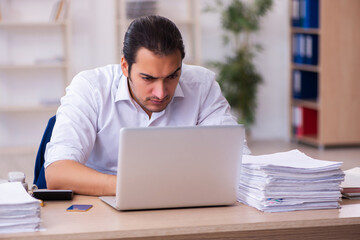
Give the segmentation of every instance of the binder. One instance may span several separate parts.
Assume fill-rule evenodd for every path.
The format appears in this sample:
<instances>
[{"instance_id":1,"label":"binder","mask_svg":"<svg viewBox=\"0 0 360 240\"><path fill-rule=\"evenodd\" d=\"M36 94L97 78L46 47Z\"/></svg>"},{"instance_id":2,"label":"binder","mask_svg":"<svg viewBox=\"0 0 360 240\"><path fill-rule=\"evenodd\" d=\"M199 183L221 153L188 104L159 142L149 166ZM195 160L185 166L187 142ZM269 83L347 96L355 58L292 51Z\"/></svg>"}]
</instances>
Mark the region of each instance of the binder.
<instances>
[{"instance_id":1,"label":"binder","mask_svg":"<svg viewBox=\"0 0 360 240\"><path fill-rule=\"evenodd\" d=\"M305 49L306 47L305 53L305 57L304 62L307 64L313 65L317 65L318 63L318 35L312 34L306 34L305 37Z\"/></svg>"},{"instance_id":2,"label":"binder","mask_svg":"<svg viewBox=\"0 0 360 240\"><path fill-rule=\"evenodd\" d=\"M293 39L293 44L294 54L293 59L294 63L303 64L305 59L306 48L305 43L306 45L306 40L304 34L300 34L296 33L298 34L294 34Z\"/></svg>"},{"instance_id":3,"label":"binder","mask_svg":"<svg viewBox=\"0 0 360 240\"><path fill-rule=\"evenodd\" d=\"M312 109L304 107L299 107L300 115L298 119L299 122L296 131L296 135L299 137L309 135L317 135L318 129L317 123L318 121L318 114L317 110Z\"/></svg>"},{"instance_id":4,"label":"binder","mask_svg":"<svg viewBox=\"0 0 360 240\"><path fill-rule=\"evenodd\" d=\"M292 3L292 26L295 27L300 27L300 0L293 0Z\"/></svg>"},{"instance_id":5,"label":"binder","mask_svg":"<svg viewBox=\"0 0 360 240\"><path fill-rule=\"evenodd\" d=\"M298 42L297 34L293 34L292 37L292 59L294 63L297 63L298 57L298 47L297 40Z\"/></svg>"},{"instance_id":6,"label":"binder","mask_svg":"<svg viewBox=\"0 0 360 240\"><path fill-rule=\"evenodd\" d=\"M292 24L294 27L311 28L319 28L319 0L293 0L292 5Z\"/></svg>"},{"instance_id":7,"label":"binder","mask_svg":"<svg viewBox=\"0 0 360 240\"><path fill-rule=\"evenodd\" d=\"M303 7L304 7L303 26L305 28L319 28L319 0L301 0L304 1Z\"/></svg>"},{"instance_id":8,"label":"binder","mask_svg":"<svg viewBox=\"0 0 360 240\"><path fill-rule=\"evenodd\" d=\"M317 65L318 63L318 35L314 34L305 34L295 33L293 36L293 62L298 64L302 64Z\"/></svg>"},{"instance_id":9,"label":"binder","mask_svg":"<svg viewBox=\"0 0 360 240\"><path fill-rule=\"evenodd\" d=\"M298 99L316 100L318 96L318 74L317 72L313 72L298 70L293 70L293 98Z\"/></svg>"},{"instance_id":10,"label":"binder","mask_svg":"<svg viewBox=\"0 0 360 240\"><path fill-rule=\"evenodd\" d=\"M298 106L293 106L292 111L293 118L292 119L292 132L294 136L297 136L298 129L302 123L302 112L300 107Z\"/></svg>"},{"instance_id":11,"label":"binder","mask_svg":"<svg viewBox=\"0 0 360 240\"><path fill-rule=\"evenodd\" d=\"M305 26L304 25L306 14L306 4L305 0L299 0L299 26L301 27Z\"/></svg>"}]
</instances>

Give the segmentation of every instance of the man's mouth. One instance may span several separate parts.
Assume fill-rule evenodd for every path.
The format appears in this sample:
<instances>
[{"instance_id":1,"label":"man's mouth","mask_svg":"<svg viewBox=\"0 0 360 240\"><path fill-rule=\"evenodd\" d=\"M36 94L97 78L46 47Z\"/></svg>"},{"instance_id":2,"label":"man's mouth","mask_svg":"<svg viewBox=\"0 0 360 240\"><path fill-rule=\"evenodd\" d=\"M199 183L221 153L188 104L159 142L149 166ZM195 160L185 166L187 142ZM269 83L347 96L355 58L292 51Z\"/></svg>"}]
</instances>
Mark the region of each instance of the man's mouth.
<instances>
[{"instance_id":1,"label":"man's mouth","mask_svg":"<svg viewBox=\"0 0 360 240\"><path fill-rule=\"evenodd\" d=\"M163 98L162 100L158 99L150 98L149 101L153 104L157 105L161 105L165 103L167 101L168 97Z\"/></svg>"},{"instance_id":2,"label":"man's mouth","mask_svg":"<svg viewBox=\"0 0 360 240\"><path fill-rule=\"evenodd\" d=\"M164 104L163 103L164 101L155 100L151 100L152 103L158 105Z\"/></svg>"}]
</instances>

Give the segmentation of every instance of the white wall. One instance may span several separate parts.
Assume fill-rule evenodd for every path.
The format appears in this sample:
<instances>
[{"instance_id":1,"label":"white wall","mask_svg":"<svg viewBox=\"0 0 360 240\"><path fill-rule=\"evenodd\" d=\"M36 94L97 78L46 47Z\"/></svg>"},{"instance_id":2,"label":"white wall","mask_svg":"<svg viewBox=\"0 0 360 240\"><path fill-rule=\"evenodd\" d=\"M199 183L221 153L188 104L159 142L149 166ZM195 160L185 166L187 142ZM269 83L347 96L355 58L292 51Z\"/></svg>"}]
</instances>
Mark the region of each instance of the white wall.
<instances>
[{"instance_id":1,"label":"white wall","mask_svg":"<svg viewBox=\"0 0 360 240\"><path fill-rule=\"evenodd\" d=\"M252 130L252 134L254 138L260 138L265 139L274 138L289 139L289 80L289 71L290 67L289 62L290 57L289 30L290 32L288 13L288 1L280 0L275 0L272 11L263 19L262 23L261 30L255 39L260 42L264 48L263 53L257 57L257 65L264 79L264 84L260 86L259 93L258 107L256 117L256 122Z\"/></svg>"}]
</instances>

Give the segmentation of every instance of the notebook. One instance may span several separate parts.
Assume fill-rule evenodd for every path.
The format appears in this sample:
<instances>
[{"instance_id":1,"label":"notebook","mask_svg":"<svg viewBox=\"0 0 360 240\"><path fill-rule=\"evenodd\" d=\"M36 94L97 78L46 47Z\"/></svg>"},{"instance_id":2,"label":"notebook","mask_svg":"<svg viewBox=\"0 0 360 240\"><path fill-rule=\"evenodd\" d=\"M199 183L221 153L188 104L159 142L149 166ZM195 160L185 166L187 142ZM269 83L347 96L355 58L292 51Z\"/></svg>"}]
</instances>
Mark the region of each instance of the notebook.
<instances>
[{"instance_id":1,"label":"notebook","mask_svg":"<svg viewBox=\"0 0 360 240\"><path fill-rule=\"evenodd\" d=\"M238 182L237 177L240 170L244 140L244 129L242 125L234 125L230 126L209 126L173 127L124 128L120 130L118 164L116 196L104 196L99 198L117 210L129 210L152 209L228 205L234 204L237 199L236 195Z\"/></svg>"}]
</instances>

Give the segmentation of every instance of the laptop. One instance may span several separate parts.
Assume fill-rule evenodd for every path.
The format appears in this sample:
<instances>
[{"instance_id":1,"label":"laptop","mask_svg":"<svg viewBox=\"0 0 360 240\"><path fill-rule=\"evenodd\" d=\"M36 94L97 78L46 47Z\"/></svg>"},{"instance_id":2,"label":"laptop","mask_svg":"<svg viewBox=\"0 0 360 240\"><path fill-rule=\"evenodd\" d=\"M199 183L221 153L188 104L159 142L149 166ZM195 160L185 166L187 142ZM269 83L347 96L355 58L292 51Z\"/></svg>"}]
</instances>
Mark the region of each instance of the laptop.
<instances>
[{"instance_id":1,"label":"laptop","mask_svg":"<svg viewBox=\"0 0 360 240\"><path fill-rule=\"evenodd\" d=\"M230 205L236 203L237 181L238 174L240 170L244 140L244 129L242 125L232 125L230 126L209 126L175 127L122 128L120 131L116 196L101 196L101 200L118 210L132 210L151 209Z\"/></svg>"}]
</instances>

